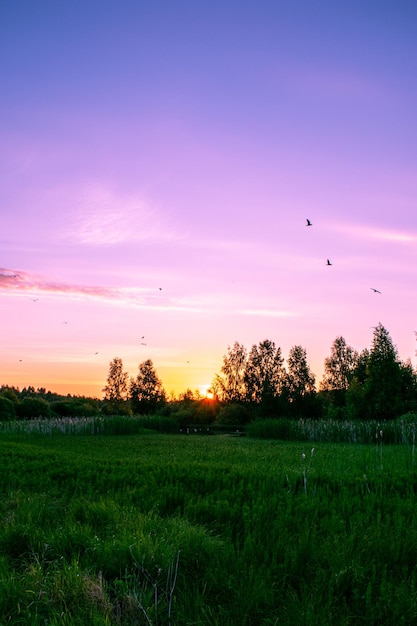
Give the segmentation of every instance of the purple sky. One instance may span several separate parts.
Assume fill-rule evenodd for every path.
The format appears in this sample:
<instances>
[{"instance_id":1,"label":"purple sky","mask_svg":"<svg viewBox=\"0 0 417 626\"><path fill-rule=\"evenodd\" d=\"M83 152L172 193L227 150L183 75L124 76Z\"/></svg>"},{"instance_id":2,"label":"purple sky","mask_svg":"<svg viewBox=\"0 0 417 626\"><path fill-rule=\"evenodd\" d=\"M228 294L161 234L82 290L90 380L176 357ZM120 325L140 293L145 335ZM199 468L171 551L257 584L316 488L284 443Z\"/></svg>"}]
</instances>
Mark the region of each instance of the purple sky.
<instances>
[{"instance_id":1,"label":"purple sky","mask_svg":"<svg viewBox=\"0 0 417 626\"><path fill-rule=\"evenodd\" d=\"M319 384L325 358L338 334L357 350L371 346L373 327L380 321L389 331L402 359L416 364L417 192L417 3L410 1L386 3L353 0L345 3L300 1L189 1L93 0L68 2L4 0L0 8L0 209L1 213L0 300L1 341L0 384L43 386L50 390L101 397L112 358L119 356L130 375L136 376L139 363L150 357L168 393L208 387L221 366L227 347L237 341L248 348L265 339L273 340L287 358L290 347L301 343Z\"/></svg>"}]
</instances>

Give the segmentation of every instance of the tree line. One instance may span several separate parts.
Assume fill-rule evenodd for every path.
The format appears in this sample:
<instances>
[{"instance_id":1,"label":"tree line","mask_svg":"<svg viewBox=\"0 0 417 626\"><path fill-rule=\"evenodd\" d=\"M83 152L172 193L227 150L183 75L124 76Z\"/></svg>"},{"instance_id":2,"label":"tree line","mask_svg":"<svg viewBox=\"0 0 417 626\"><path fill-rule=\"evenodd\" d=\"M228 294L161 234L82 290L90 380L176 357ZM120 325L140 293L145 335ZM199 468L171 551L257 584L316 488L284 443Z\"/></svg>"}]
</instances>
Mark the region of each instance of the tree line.
<instances>
[{"instance_id":1,"label":"tree line","mask_svg":"<svg viewBox=\"0 0 417 626\"><path fill-rule=\"evenodd\" d=\"M380 322L374 329L372 347L359 352L349 346L343 336L338 336L332 344L330 354L325 360L323 377L317 390L315 377L308 364L306 349L297 344L291 348L286 363L280 347L268 339L252 346L250 350L238 342L227 348L220 371L213 379L211 389L213 395L211 414L221 421L233 420L238 424L259 417L325 417L339 419L368 419L387 420L417 409L417 373L413 368L410 361L402 361L387 329ZM129 380L128 374L124 372L121 358L115 358L110 365L109 374L104 392L104 400L111 410L130 410L134 413L152 413L161 409L167 402L167 396L150 359L140 364L137 378ZM194 402L196 406L207 405L199 396L195 397L192 391L188 390L177 399L184 404Z\"/></svg>"},{"instance_id":2,"label":"tree line","mask_svg":"<svg viewBox=\"0 0 417 626\"><path fill-rule=\"evenodd\" d=\"M323 377L318 386L308 363L306 349L299 345L293 345L285 361L280 347L273 341L266 339L248 349L237 341L226 350L221 368L212 381L210 400L188 389L177 398L168 396L150 358L139 364L137 377L131 377L124 371L122 359L117 356L111 361L102 400L73 396L59 396L43 389L26 388L21 391L6 386L0 387L0 419L10 419L14 417L89 416L97 414L154 415L176 418L180 425L195 424L243 424L258 418L315 418L388 420L417 410L417 374L410 361L402 361L387 329L380 323L374 328L372 346L359 352L347 344L343 336L337 336L331 347L330 354L325 360Z\"/></svg>"}]
</instances>

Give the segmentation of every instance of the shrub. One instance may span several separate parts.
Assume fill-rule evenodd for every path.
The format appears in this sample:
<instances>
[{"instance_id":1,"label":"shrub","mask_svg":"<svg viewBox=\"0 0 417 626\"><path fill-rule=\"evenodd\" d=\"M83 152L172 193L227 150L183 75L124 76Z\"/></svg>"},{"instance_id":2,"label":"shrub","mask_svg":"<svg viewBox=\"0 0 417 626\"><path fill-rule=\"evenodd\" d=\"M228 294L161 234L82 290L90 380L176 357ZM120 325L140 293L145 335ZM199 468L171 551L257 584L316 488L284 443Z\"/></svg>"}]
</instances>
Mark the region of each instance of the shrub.
<instances>
[{"instance_id":1,"label":"shrub","mask_svg":"<svg viewBox=\"0 0 417 626\"><path fill-rule=\"evenodd\" d=\"M0 420L11 420L15 418L15 404L9 399L5 397L0 396Z\"/></svg>"},{"instance_id":2,"label":"shrub","mask_svg":"<svg viewBox=\"0 0 417 626\"><path fill-rule=\"evenodd\" d=\"M51 417L51 409L49 404L47 401L40 398L36 398L26 397L21 402L18 407L18 416L21 418L27 418L31 419L39 417L46 418Z\"/></svg>"},{"instance_id":3,"label":"shrub","mask_svg":"<svg viewBox=\"0 0 417 626\"><path fill-rule=\"evenodd\" d=\"M97 414L98 410L88 402L84 402L80 400L73 400L63 401L59 400L51 403L51 409L54 414L60 417L91 417Z\"/></svg>"},{"instance_id":4,"label":"shrub","mask_svg":"<svg viewBox=\"0 0 417 626\"><path fill-rule=\"evenodd\" d=\"M230 403L221 407L218 414L216 419L216 423L224 425L242 425L248 423L250 419L250 413L249 409L245 406L240 404L234 403Z\"/></svg>"}]
</instances>

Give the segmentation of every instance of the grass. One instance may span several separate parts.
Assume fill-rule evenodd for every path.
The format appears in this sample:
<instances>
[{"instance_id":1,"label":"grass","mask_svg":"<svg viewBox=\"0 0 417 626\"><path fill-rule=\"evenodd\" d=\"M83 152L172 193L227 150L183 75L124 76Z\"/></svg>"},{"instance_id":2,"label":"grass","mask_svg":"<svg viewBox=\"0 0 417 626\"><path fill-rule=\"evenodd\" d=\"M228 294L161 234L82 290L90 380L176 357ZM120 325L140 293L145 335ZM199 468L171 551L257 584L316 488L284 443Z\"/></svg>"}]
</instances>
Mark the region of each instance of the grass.
<instances>
[{"instance_id":1,"label":"grass","mask_svg":"<svg viewBox=\"0 0 417 626\"><path fill-rule=\"evenodd\" d=\"M257 626L289 625L408 624L417 620L417 476L413 464L413 444L382 446L380 441L365 445L273 441L228 437L194 437L154 434L106 436L19 435L3 432L0 436L2 475L0 497L0 624L180 625Z\"/></svg>"}]
</instances>

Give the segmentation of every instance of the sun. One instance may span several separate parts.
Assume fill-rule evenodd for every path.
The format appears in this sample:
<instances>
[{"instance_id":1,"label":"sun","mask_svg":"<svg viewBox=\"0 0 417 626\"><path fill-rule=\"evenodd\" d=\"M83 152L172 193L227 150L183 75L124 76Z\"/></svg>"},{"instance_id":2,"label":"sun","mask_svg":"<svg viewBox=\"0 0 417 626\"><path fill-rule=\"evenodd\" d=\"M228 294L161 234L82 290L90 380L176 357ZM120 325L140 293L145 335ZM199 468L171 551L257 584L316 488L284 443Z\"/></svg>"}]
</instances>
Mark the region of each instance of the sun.
<instances>
[{"instance_id":1,"label":"sun","mask_svg":"<svg viewBox=\"0 0 417 626\"><path fill-rule=\"evenodd\" d=\"M210 388L210 385L208 384L203 384L198 386L198 389L200 393L204 398L211 399L213 398L213 394Z\"/></svg>"}]
</instances>

